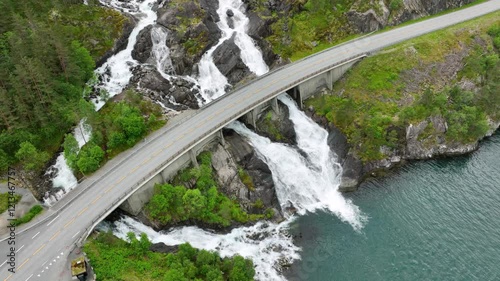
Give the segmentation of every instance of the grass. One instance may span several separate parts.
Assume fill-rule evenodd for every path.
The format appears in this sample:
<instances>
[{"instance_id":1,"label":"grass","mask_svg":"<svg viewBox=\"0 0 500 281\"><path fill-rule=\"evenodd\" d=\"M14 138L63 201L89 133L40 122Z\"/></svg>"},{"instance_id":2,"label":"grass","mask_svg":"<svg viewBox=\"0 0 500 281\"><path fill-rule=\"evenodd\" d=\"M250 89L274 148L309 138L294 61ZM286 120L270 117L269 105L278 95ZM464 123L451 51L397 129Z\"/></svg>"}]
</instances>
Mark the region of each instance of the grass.
<instances>
[{"instance_id":1,"label":"grass","mask_svg":"<svg viewBox=\"0 0 500 281\"><path fill-rule=\"evenodd\" d=\"M289 19L279 19L272 25L273 33L268 39L272 44L275 52L286 58L295 61L324 50L346 42L360 37L365 35L355 33L346 29L347 21L344 14L348 9L352 3L344 0L337 3L335 7L337 12L315 12L306 6L306 10L297 14L292 15ZM443 11L436 14L407 21L395 26L387 26L375 32L376 34L429 19L437 17L473 6L488 1L486 0L478 0L463 6ZM356 8L362 12L372 8L377 11L376 7L370 7L363 5ZM282 31L283 26L288 24L291 31L287 34ZM314 46L309 43L314 41L318 44ZM291 42L284 40L288 36ZM331 6L328 11L333 9Z\"/></svg>"},{"instance_id":2,"label":"grass","mask_svg":"<svg viewBox=\"0 0 500 281\"><path fill-rule=\"evenodd\" d=\"M0 214L4 212L8 209L9 203L8 201L10 196L9 195L8 193L0 193ZM10 202L13 203L15 203L14 204L20 201L22 197L22 196L17 194L15 195L14 196L14 202Z\"/></svg>"},{"instance_id":3,"label":"grass","mask_svg":"<svg viewBox=\"0 0 500 281\"><path fill-rule=\"evenodd\" d=\"M38 205L35 205L30 209L28 213L21 217L12 221L11 224L15 226L18 226L22 224L26 223L30 221L36 216L42 212L43 210L42 206Z\"/></svg>"},{"instance_id":4,"label":"grass","mask_svg":"<svg viewBox=\"0 0 500 281\"><path fill-rule=\"evenodd\" d=\"M388 157L381 152L381 147L387 147L391 149L401 149L404 144L406 126L411 123L415 124L431 116L441 116L446 119L449 127L446 137L448 142L470 143L484 136L486 116L497 117L497 107L493 101L496 97L495 92L498 87L493 76L498 66L498 51L494 47L494 42L500 40L500 35L488 35L488 30L492 30L494 26L500 25L500 11L404 42L382 51L378 54L365 59L348 72L345 77L334 85L333 92L337 95L326 95L308 100L305 104L313 106L318 114L324 116L342 130L354 147L360 158L366 161L382 159ZM465 51L464 67L458 71L458 76L442 77L437 66L445 61L448 54L457 55ZM490 85L473 98L465 91L455 90L461 78L467 78L478 86ZM433 135L430 128L423 133L427 135Z\"/></svg>"}]
</instances>

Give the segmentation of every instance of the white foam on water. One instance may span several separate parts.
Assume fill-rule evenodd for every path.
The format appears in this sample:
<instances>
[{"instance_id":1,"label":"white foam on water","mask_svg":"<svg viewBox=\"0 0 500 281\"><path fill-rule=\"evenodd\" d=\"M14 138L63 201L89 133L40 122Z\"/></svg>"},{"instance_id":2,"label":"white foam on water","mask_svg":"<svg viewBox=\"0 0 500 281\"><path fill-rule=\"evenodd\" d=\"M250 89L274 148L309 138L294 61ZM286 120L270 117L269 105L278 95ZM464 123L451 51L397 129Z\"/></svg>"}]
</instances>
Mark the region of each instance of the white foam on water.
<instances>
[{"instance_id":1,"label":"white foam on water","mask_svg":"<svg viewBox=\"0 0 500 281\"><path fill-rule=\"evenodd\" d=\"M116 0L100 0L105 5L124 12L129 13L140 19L137 24L130 34L126 48L108 59L102 66L96 69L96 73L101 76L104 82L103 84L99 85L99 88L106 91L109 97L112 97L122 92L122 91L128 84L132 76L131 69L139 63L132 58L132 51L137 40L137 36L141 30L155 22L157 18L156 12L152 10L157 0L147 0L143 1L133 0L128 2L124 2ZM98 110L105 104L105 100L99 98L93 101L96 106L96 110Z\"/></svg>"},{"instance_id":2,"label":"white foam on water","mask_svg":"<svg viewBox=\"0 0 500 281\"><path fill-rule=\"evenodd\" d=\"M261 51L257 48L255 43L246 32L248 27L249 20L244 13L243 1L239 0L219 0L219 6L217 10L220 20L217 24L222 33L221 37L217 44L208 50L202 57L198 65L199 74L196 78L200 87L202 96L204 101L198 103L207 103L225 94L226 87L229 86L227 78L221 73L213 61L213 53L221 44L235 34L235 44L241 49L241 59L250 70L257 75L261 75L268 72L269 68L263 60ZM225 12L229 10L233 11L234 15L231 18L234 26L230 27L228 21L229 18Z\"/></svg>"},{"instance_id":3,"label":"white foam on water","mask_svg":"<svg viewBox=\"0 0 500 281\"><path fill-rule=\"evenodd\" d=\"M286 230L291 220L280 224L276 224L267 222L259 222L253 226L237 228L226 234L217 234L206 231L196 227L187 227L177 228L169 232L157 232L151 228L129 217L124 217L110 225L100 224L101 229L109 226L115 235L124 240L128 240L127 235L128 232L133 232L139 237L141 233L145 233L153 243L163 242L168 245L177 245L185 243L190 243L194 248L216 251L223 257L230 257L238 254L253 261L255 268L257 280L265 280L282 281L286 280L278 271L279 263L283 261L290 263L295 260L300 258L299 253L300 249L293 244L292 238L288 235Z\"/></svg>"}]
</instances>

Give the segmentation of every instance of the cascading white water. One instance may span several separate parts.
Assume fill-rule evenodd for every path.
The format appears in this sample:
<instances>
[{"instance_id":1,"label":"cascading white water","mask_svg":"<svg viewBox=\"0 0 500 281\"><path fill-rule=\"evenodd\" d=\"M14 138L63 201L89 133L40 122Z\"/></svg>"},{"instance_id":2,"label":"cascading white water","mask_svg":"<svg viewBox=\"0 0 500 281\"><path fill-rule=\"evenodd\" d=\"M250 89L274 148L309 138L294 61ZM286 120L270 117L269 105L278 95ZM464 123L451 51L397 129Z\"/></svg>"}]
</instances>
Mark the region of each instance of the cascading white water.
<instances>
[{"instance_id":1,"label":"cascading white water","mask_svg":"<svg viewBox=\"0 0 500 281\"><path fill-rule=\"evenodd\" d=\"M76 187L77 183L77 180L67 163L64 157L64 153L60 153L56 160L56 162L53 166L49 168L48 172L53 170L57 171L56 176L52 179L52 183L53 187L62 189L44 199L44 203L49 206L53 204L57 200L61 199L64 194ZM77 141L79 149L85 144L85 143L89 141L91 134L91 127L85 123L85 119L82 119L72 133Z\"/></svg>"},{"instance_id":2,"label":"cascading white water","mask_svg":"<svg viewBox=\"0 0 500 281\"><path fill-rule=\"evenodd\" d=\"M103 78L104 83L99 87L107 92L109 97L112 97L122 92L122 91L128 84L132 76L131 68L139 63L133 59L131 54L137 40L137 36L142 29L156 21L157 17L156 12L152 10L154 4L158 0L147 0L143 1L135 0L125 2L116 0L101 0L101 3L115 9L129 13L139 18L139 21L129 36L128 43L126 48L110 58L100 67L95 71ZM102 99L98 99L93 102L95 102L97 111L106 103Z\"/></svg>"},{"instance_id":3,"label":"cascading white water","mask_svg":"<svg viewBox=\"0 0 500 281\"><path fill-rule=\"evenodd\" d=\"M249 20L244 13L243 4L241 0L219 0L219 6L217 10L220 20L217 24L222 32L222 35L218 43L207 51L202 57L198 65L199 73L197 80L201 89L201 94L205 103L207 103L225 94L225 88L229 85L227 79L219 70L213 62L213 53L221 44L235 34L235 44L241 49L241 59L249 69L251 71L258 75L266 73L269 69L262 57L260 50L256 47L255 43L246 32ZM228 20L227 10L233 11L234 15L232 16L233 26L229 27Z\"/></svg>"},{"instance_id":4,"label":"cascading white water","mask_svg":"<svg viewBox=\"0 0 500 281\"><path fill-rule=\"evenodd\" d=\"M95 72L102 77L105 82L100 88L106 90L110 97L120 93L127 84L132 76L131 68L138 63L132 58L131 53L136 42L136 38L138 34L142 29L156 21L157 15L152 9L156 0L147 0L142 2L139 0L134 0L126 3L118 0L101 0L101 3L112 8L135 15L140 19L130 35L126 49L123 50L110 58L99 68ZM45 204L50 205L61 198L66 192L77 186L77 180L68 165L62 152L57 158L55 164L49 168L48 172L56 170L56 175L52 180L53 187L63 187L58 192L45 199ZM84 125L86 121L82 120L73 132L80 148L89 140L91 132L91 128ZM169 54L161 55L161 44L157 44L158 51L156 59L160 63L159 68L165 69L168 63L165 57ZM97 111L104 105L105 101L98 99L94 101ZM158 33L159 37L164 34Z\"/></svg>"},{"instance_id":5,"label":"cascading white water","mask_svg":"<svg viewBox=\"0 0 500 281\"><path fill-rule=\"evenodd\" d=\"M141 233L145 233L153 243L163 242L168 245L177 245L189 242L194 248L216 251L223 257L229 257L238 254L244 257L252 259L255 265L256 279L263 281L282 281L287 280L277 272L276 268L279 262L284 261L288 263L300 258L298 252L301 250L293 244L292 238L287 235L286 229L291 220L278 224L260 222L253 226L237 228L226 234L216 234L202 230L196 227L187 227L177 228L167 233L160 233L155 231L149 227L128 217L124 217L112 225L111 228L116 236L127 241L127 232L134 232L138 237ZM105 224L100 224L101 229L107 230L109 226Z\"/></svg>"},{"instance_id":6,"label":"cascading white water","mask_svg":"<svg viewBox=\"0 0 500 281\"><path fill-rule=\"evenodd\" d=\"M163 27L159 26L154 26L151 31L151 37L153 45L151 52L151 56L154 60L158 71L165 79L170 80L171 76L166 73L172 73L173 69L172 62L170 58L170 50L166 45L166 41L168 33Z\"/></svg>"},{"instance_id":7,"label":"cascading white water","mask_svg":"<svg viewBox=\"0 0 500 281\"><path fill-rule=\"evenodd\" d=\"M307 158L300 154L298 150L287 145L272 142L268 139L253 132L241 123L236 121L228 126L247 139L256 150L258 154L271 170L278 199L283 208L292 205L296 208L299 214L303 214L307 211L313 212L319 209L325 209L335 214L342 220L349 223L356 229L361 229L364 220L357 207L343 197L337 189L339 184L338 177L339 170L333 162L333 158L324 160L330 154L328 153L320 158L314 158L326 145L326 137L323 143L322 128L317 125L311 135L304 135L311 142L311 146L318 146L317 150L310 154L305 150ZM301 124L294 123L297 135L302 134L299 130L310 130L301 126L307 122ZM314 136L319 133L321 137ZM323 162L312 163L319 160Z\"/></svg>"},{"instance_id":8,"label":"cascading white water","mask_svg":"<svg viewBox=\"0 0 500 281\"><path fill-rule=\"evenodd\" d=\"M316 211L320 209L333 213L343 221L349 223L356 231L361 229L366 218L350 200L345 199L338 190L342 170L327 143L328 133L298 109L294 101L288 95L283 95L278 98L288 107L290 119L293 123L297 138L297 148L279 143L273 143L268 139L253 132L237 121L227 126L246 138L256 150L259 156L271 169L279 202L284 207L291 203L297 210L299 214ZM166 233L159 233L144 225L130 218L126 217L117 221L111 226L115 235L126 240L126 234L131 231L138 235L144 231L153 242L163 242L168 245L175 245L188 242L197 248L218 251L223 257L238 254L253 260L256 267L256 280L286 280L277 270L279 261L285 257L290 262L300 258L298 249L286 233L286 228L295 217L289 217L287 221L281 224L265 223L259 223L254 226L234 229L231 233L224 235L210 233L195 227L178 228ZM272 251L277 247L283 251L279 252ZM256 234L260 238L256 240L252 239Z\"/></svg>"}]
</instances>

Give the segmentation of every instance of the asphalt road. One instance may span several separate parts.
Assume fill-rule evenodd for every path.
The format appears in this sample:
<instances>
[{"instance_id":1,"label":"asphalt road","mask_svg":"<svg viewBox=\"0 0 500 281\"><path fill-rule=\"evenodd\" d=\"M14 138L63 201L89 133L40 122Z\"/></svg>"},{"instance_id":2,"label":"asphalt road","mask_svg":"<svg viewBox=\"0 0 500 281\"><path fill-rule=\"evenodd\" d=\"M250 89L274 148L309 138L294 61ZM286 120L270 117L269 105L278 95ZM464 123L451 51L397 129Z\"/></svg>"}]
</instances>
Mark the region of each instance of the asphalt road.
<instances>
[{"instance_id":1,"label":"asphalt road","mask_svg":"<svg viewBox=\"0 0 500 281\"><path fill-rule=\"evenodd\" d=\"M300 79L334 63L362 54L380 49L404 40L485 14L500 9L500 0L494 0L452 13L363 38L331 49L304 59L263 77L252 83L214 102L177 126L167 126L156 132L145 141L109 162L95 174L85 180L75 189L43 215L51 217L43 223L15 236L15 275L7 271L10 267L5 261L10 252L7 240L0 242L0 279L17 281L34 280L54 281L59 280L69 280L68 254L82 233L118 199L122 197L146 175L159 166L166 160L184 150L186 145L221 127L221 123L236 119L244 111L251 108L253 104L266 97L271 98L286 85L292 84ZM56 212L61 206L75 198L62 212ZM163 134L167 129L169 133Z\"/></svg>"}]
</instances>

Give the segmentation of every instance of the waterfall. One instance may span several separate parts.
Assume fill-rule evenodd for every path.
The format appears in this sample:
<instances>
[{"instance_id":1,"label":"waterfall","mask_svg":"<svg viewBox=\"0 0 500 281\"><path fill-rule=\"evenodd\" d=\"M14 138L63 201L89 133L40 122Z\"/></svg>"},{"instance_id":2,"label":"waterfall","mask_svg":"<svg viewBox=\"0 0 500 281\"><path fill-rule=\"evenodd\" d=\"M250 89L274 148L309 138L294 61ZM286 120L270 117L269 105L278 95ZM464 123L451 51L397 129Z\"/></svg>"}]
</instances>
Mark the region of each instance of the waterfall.
<instances>
[{"instance_id":1,"label":"waterfall","mask_svg":"<svg viewBox=\"0 0 500 281\"><path fill-rule=\"evenodd\" d=\"M249 20L244 13L243 2L240 0L219 0L219 6L217 10L220 20L217 24L222 33L221 37L217 44L208 50L202 57L198 65L199 74L196 79L201 89L201 94L206 104L207 103L225 94L225 88L229 85L227 79L219 70L213 62L213 53L222 43L230 38L235 32L235 44L241 49L241 59L250 70L257 75L261 75L265 73L269 70L262 57L260 50L256 47L255 43L246 32L248 26ZM233 11L234 15L232 17L233 25L231 28L228 21L227 9Z\"/></svg>"},{"instance_id":2,"label":"waterfall","mask_svg":"<svg viewBox=\"0 0 500 281\"><path fill-rule=\"evenodd\" d=\"M159 26L154 26L151 31L151 37L153 45L152 48L151 55L154 60L157 69L160 74L166 79L170 81L171 76L166 73L173 73L173 67L172 62L170 58L170 49L166 46L167 32L163 27Z\"/></svg>"},{"instance_id":3,"label":"waterfall","mask_svg":"<svg viewBox=\"0 0 500 281\"><path fill-rule=\"evenodd\" d=\"M267 222L261 222L249 227L241 227L233 230L227 234L216 234L194 227L188 227L176 228L168 233L156 232L151 228L142 224L129 217L123 217L112 225L102 223L98 226L102 230L113 230L114 235L124 240L128 240L127 233L132 232L138 236L142 233L145 233L153 243L163 242L168 245L177 245L188 242L195 248L216 251L223 257L230 257L238 254L246 258L251 258L255 266L256 276L256 280L266 281L270 280L277 281L282 281L287 280L276 271L279 263L291 263L292 261L300 258L298 253L300 249L292 243L292 238L288 235L286 230L291 220L285 222L280 224L275 224Z\"/></svg>"},{"instance_id":4,"label":"waterfall","mask_svg":"<svg viewBox=\"0 0 500 281\"><path fill-rule=\"evenodd\" d=\"M44 203L49 206L58 200L62 198L64 194L76 187L78 183L76 178L67 163L62 151L57 158L55 164L48 169L47 174L55 170L57 175L52 179L52 183L53 187L58 188L63 188L54 194L49 197L44 199ZM77 141L79 149L85 144L85 143L89 141L91 134L91 127L85 123L85 119L82 119L72 133Z\"/></svg>"},{"instance_id":5,"label":"waterfall","mask_svg":"<svg viewBox=\"0 0 500 281\"><path fill-rule=\"evenodd\" d=\"M289 108L290 118L294 124L294 128L297 135L298 149L290 146L280 143L273 143L268 139L253 132L240 122L234 122L228 126L247 139L256 150L259 156L271 169L277 195L282 208L291 207L296 208L299 214L303 214L307 211L313 212L319 209L324 209L338 216L341 220L350 224L357 230L361 229L365 219L358 208L351 201L344 198L338 190L340 182L341 167L337 162L327 143L327 132L299 110L293 101L287 96L282 96L278 98ZM301 154L299 148L305 155Z\"/></svg>"},{"instance_id":6,"label":"waterfall","mask_svg":"<svg viewBox=\"0 0 500 281\"><path fill-rule=\"evenodd\" d=\"M152 10L155 0L147 0L143 2L136 0L131 1L127 3L116 0L102 0L101 3L112 8L135 15L140 18L139 22L130 35L126 49L111 57L99 68L95 72L102 77L105 83L97 87L106 91L110 97L120 93L127 84L132 76L131 68L138 63L131 57L131 53L136 42L136 38L138 34L142 29L156 21L156 13ZM63 188L43 201L45 204L50 205L62 198L63 195L77 186L77 180L67 163L62 152L57 158L55 164L48 169L47 174L56 171L56 175L52 180L53 187ZM91 133L91 127L85 124L85 120L81 120L79 124L73 132L80 148L89 140ZM157 44L154 50L158 69L166 69L168 65L168 54L161 54L165 49L161 47L161 44ZM105 101L98 98L94 101L97 111L104 105ZM164 36L166 39L166 32L154 29L155 34L159 37Z\"/></svg>"},{"instance_id":7,"label":"waterfall","mask_svg":"<svg viewBox=\"0 0 500 281\"><path fill-rule=\"evenodd\" d=\"M131 54L137 40L137 36L142 29L156 21L157 17L156 12L152 10L153 6L158 0L146 0L142 2L138 0L133 0L129 2L123 2L116 0L101 0L103 4L124 12L130 13L139 18L139 21L129 36L126 48L108 59L102 66L96 69L96 73L103 78L104 83L98 86L100 89L105 91L109 97L112 97L122 92L122 91L128 84L132 76L131 68L139 63L133 59ZM101 108L106 102L99 98L94 101L97 110Z\"/></svg>"}]
</instances>

